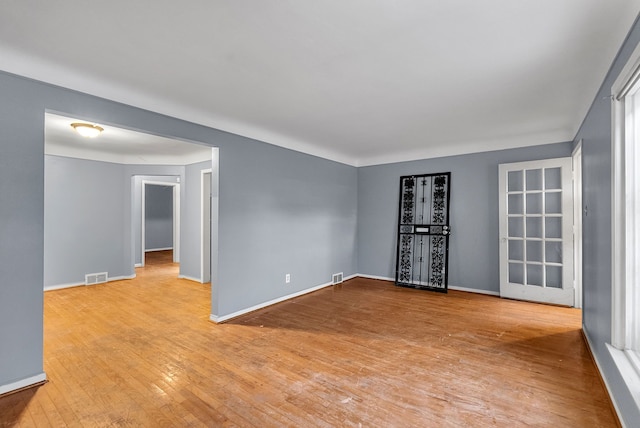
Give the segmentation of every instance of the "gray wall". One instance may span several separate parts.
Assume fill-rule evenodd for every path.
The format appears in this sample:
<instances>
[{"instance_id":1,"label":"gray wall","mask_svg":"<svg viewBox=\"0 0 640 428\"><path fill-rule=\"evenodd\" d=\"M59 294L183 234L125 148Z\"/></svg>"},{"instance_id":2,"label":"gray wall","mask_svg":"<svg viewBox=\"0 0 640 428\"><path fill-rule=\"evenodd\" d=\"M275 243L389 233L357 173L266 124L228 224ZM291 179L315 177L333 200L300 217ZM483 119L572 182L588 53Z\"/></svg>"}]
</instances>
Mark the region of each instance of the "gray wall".
<instances>
[{"instance_id":1,"label":"gray wall","mask_svg":"<svg viewBox=\"0 0 640 428\"><path fill-rule=\"evenodd\" d=\"M156 185L147 185L145 192L145 250L152 250L173 248L173 187Z\"/></svg>"},{"instance_id":2,"label":"gray wall","mask_svg":"<svg viewBox=\"0 0 640 428\"><path fill-rule=\"evenodd\" d=\"M44 114L46 110L98 122L219 147L219 203L217 245L219 254L212 278L212 314L222 316L330 281L333 272L343 271L346 276L356 273L357 168L306 155L162 115L9 74L0 72L0 243L0 386L43 373L43 347L44 157ZM122 258L132 260L131 230L125 238L130 244L123 251ZM292 273L292 283L284 286L284 273ZM131 201L124 200L125 214L132 211Z\"/></svg>"},{"instance_id":3,"label":"gray wall","mask_svg":"<svg viewBox=\"0 0 640 428\"><path fill-rule=\"evenodd\" d=\"M218 294L218 315L224 315L317 285L330 282L332 273L343 272L346 277L356 272L357 170L352 167L254 141L220 148L219 229L219 287L213 286L213 295ZM285 284L286 273L291 274L291 284Z\"/></svg>"},{"instance_id":4,"label":"gray wall","mask_svg":"<svg viewBox=\"0 0 640 428\"><path fill-rule=\"evenodd\" d=\"M46 155L45 161L44 254L44 288L82 283L86 273L108 272L110 278L134 275L134 255L137 264L141 262L141 215L142 181L173 182L184 178L184 166L144 165L127 165ZM189 248L200 244L192 243L188 237L181 237L181 246ZM199 206L191 208L182 204L181 213L199 210ZM172 241L172 226L169 218L168 247ZM140 175L149 173L166 174L162 175ZM189 185L182 180L182 188Z\"/></svg>"},{"instance_id":5,"label":"gray wall","mask_svg":"<svg viewBox=\"0 0 640 428\"><path fill-rule=\"evenodd\" d=\"M576 142L583 139L583 204L588 210L588 214L583 216L583 314L584 330L590 339L594 347L593 351L601 366L604 376L612 390L616 402L628 426L636 426L640 418L640 411L635 405L615 366L605 345L611 342L611 319L612 273L611 258L612 254L611 215L612 174L611 163L611 105L609 97L612 85L640 40L640 25L637 20L626 41L613 64L576 138Z\"/></svg>"},{"instance_id":6,"label":"gray wall","mask_svg":"<svg viewBox=\"0 0 640 428\"><path fill-rule=\"evenodd\" d=\"M571 156L571 142L525 148L488 152L358 168L358 271L363 274L395 279L395 268L399 191L399 177L405 175L446 172L451 171L450 221L452 229L449 252L449 285L495 292L499 292L498 186L498 164L505 163Z\"/></svg>"},{"instance_id":7,"label":"gray wall","mask_svg":"<svg viewBox=\"0 0 640 428\"><path fill-rule=\"evenodd\" d=\"M32 86L30 82L0 75L0 177L0 385L5 385L43 373L43 304L44 174L43 137L44 133L44 105L36 100L27 86Z\"/></svg>"},{"instance_id":8,"label":"gray wall","mask_svg":"<svg viewBox=\"0 0 640 428\"><path fill-rule=\"evenodd\" d=\"M123 214L125 181L123 165L46 155L45 160L45 181L44 252L44 287L59 286L84 282L85 274L101 272L108 272L110 276L123 276L127 270L123 266L122 254L127 245L124 237L129 226Z\"/></svg>"},{"instance_id":9,"label":"gray wall","mask_svg":"<svg viewBox=\"0 0 640 428\"><path fill-rule=\"evenodd\" d=\"M191 243L191 245L185 245L181 250L181 275L195 279L201 279L201 273L200 269L201 259L201 229L200 225L201 221L201 170L212 169L212 161L190 164L185 167L185 180L187 184L185 190L184 205L193 208L184 212L181 234L185 242Z\"/></svg>"}]
</instances>

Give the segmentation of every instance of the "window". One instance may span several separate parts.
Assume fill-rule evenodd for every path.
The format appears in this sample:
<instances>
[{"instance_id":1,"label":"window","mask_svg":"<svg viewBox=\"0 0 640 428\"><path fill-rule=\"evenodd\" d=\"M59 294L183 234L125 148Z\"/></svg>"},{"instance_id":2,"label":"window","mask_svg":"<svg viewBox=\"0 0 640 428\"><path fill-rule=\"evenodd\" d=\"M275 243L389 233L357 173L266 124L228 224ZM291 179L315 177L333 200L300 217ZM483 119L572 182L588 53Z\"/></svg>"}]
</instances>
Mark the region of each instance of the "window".
<instances>
[{"instance_id":1,"label":"window","mask_svg":"<svg viewBox=\"0 0 640 428\"><path fill-rule=\"evenodd\" d=\"M639 408L640 408L640 47L635 51L612 88L613 135L612 154L613 189L612 212L612 342L609 350Z\"/></svg>"}]
</instances>

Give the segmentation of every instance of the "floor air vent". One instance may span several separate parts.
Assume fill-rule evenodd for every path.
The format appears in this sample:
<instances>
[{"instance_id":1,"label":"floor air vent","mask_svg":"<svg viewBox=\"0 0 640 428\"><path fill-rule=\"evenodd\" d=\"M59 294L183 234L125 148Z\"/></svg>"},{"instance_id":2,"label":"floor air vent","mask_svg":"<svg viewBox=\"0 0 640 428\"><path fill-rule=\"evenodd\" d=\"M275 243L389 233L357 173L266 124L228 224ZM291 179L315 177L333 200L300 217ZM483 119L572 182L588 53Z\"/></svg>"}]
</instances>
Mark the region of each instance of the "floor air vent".
<instances>
[{"instance_id":1,"label":"floor air vent","mask_svg":"<svg viewBox=\"0 0 640 428\"><path fill-rule=\"evenodd\" d=\"M86 274L85 277L85 285L92 285L102 283L106 283L108 279L108 273L106 272L101 272L103 273L98 273Z\"/></svg>"},{"instance_id":2,"label":"floor air vent","mask_svg":"<svg viewBox=\"0 0 640 428\"><path fill-rule=\"evenodd\" d=\"M343 281L343 274L342 272L340 273L333 274L332 279L332 284L336 284L344 282Z\"/></svg>"}]
</instances>

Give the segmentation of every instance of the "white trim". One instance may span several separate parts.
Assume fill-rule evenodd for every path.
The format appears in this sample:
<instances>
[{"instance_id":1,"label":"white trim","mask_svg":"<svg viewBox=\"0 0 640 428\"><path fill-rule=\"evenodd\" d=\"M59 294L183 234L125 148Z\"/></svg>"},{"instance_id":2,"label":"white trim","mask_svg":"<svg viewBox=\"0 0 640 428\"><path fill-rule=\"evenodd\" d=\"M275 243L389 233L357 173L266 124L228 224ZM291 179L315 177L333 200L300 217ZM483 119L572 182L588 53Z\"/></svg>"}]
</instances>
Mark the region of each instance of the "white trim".
<instances>
[{"instance_id":1,"label":"white trim","mask_svg":"<svg viewBox=\"0 0 640 428\"><path fill-rule=\"evenodd\" d=\"M237 311L227 315L219 316L212 314L210 316L210 320L216 323L220 323L240 316L278 303L313 292L332 285L334 285L330 282L290 294L265 302L253 306L248 308Z\"/></svg>"},{"instance_id":2,"label":"white trim","mask_svg":"<svg viewBox=\"0 0 640 428\"><path fill-rule=\"evenodd\" d=\"M618 130L624 128L624 116L622 103L612 98L612 188L611 197L612 221L611 225L612 243L612 326L612 345L618 348L624 348L626 319L625 308L625 292L624 279L626 270L625 265L626 254L625 247L625 225L624 150L623 136Z\"/></svg>"},{"instance_id":3,"label":"white trim","mask_svg":"<svg viewBox=\"0 0 640 428\"><path fill-rule=\"evenodd\" d=\"M145 249L145 253L151 252L162 251L173 250L173 247L164 247L166 248L161 248Z\"/></svg>"},{"instance_id":4,"label":"white trim","mask_svg":"<svg viewBox=\"0 0 640 428\"><path fill-rule=\"evenodd\" d=\"M478 153L483 153L500 150L530 147L571 140L575 135L575 133L559 130L525 135L515 136L502 139L480 140L472 140L465 142L461 142L454 144L442 144L435 146L411 150L397 151L392 154L388 153L381 155L369 156L345 162L350 165L360 167L379 165L445 157Z\"/></svg>"},{"instance_id":5,"label":"white trim","mask_svg":"<svg viewBox=\"0 0 640 428\"><path fill-rule=\"evenodd\" d=\"M180 183L176 183L176 186L173 187L173 255L172 253L174 263L180 263L180 245L181 223L181 219L180 215L181 209L181 205L180 192L181 188Z\"/></svg>"},{"instance_id":6,"label":"white trim","mask_svg":"<svg viewBox=\"0 0 640 428\"><path fill-rule=\"evenodd\" d=\"M623 419L622 419L620 410L608 381L606 377L603 375L604 371L595 351L593 344L585 327L583 323L582 332L587 342L587 346L590 348L590 353L594 360L598 370L607 390L607 391L619 420L624 428L626 428L626 426ZM607 344L608 349L610 345Z\"/></svg>"},{"instance_id":7,"label":"white trim","mask_svg":"<svg viewBox=\"0 0 640 428\"><path fill-rule=\"evenodd\" d=\"M79 282L75 283L59 284L57 285L45 286L44 289L45 292L50 291L69 288L77 287L81 286L85 286L85 282Z\"/></svg>"},{"instance_id":8,"label":"white trim","mask_svg":"<svg viewBox=\"0 0 640 428\"><path fill-rule=\"evenodd\" d=\"M216 323L220 323L240 316L278 303L310 293L314 292L326 287L333 286L332 282L328 282L314 287L290 294L244 309L232 313L227 315L221 316L210 314L210 320ZM343 277L343 282L356 277L360 275L354 274L347 277Z\"/></svg>"},{"instance_id":9,"label":"white trim","mask_svg":"<svg viewBox=\"0 0 640 428\"><path fill-rule=\"evenodd\" d=\"M179 274L178 277L180 279L185 279L191 281L197 282L198 283L202 283L201 278L198 278L186 275Z\"/></svg>"},{"instance_id":10,"label":"white trim","mask_svg":"<svg viewBox=\"0 0 640 428\"><path fill-rule=\"evenodd\" d=\"M636 356L631 356L631 359L628 351L623 351L618 349L607 343L606 345L609 352L634 402L637 407L640 408L640 375L632 362ZM618 407L610 388L605 378L605 384L607 387L609 394L623 426L625 425ZM597 363L599 369L602 374L601 366Z\"/></svg>"},{"instance_id":11,"label":"white trim","mask_svg":"<svg viewBox=\"0 0 640 428\"><path fill-rule=\"evenodd\" d=\"M316 291L329 286L338 285L331 282L328 282L311 288L287 295L244 309L220 317L210 313L210 320L216 323L220 323L269 306L306 294ZM394 282L395 279L387 277L371 275L361 274L358 273L343 277L343 282L359 277L370 279ZM499 293L493 291L473 289L462 287L449 286L448 288L455 291L461 291L495 296L499 296ZM191 280L198 281L196 278Z\"/></svg>"},{"instance_id":12,"label":"white trim","mask_svg":"<svg viewBox=\"0 0 640 428\"><path fill-rule=\"evenodd\" d=\"M359 274L353 275L355 276L370 279L388 281L395 282L395 278L386 277L382 276L371 275L358 273Z\"/></svg>"},{"instance_id":13,"label":"white trim","mask_svg":"<svg viewBox=\"0 0 640 428\"><path fill-rule=\"evenodd\" d=\"M640 68L640 45L638 45L611 88L611 134L611 150L612 190L611 194L612 276L611 343L606 345L614 362L632 397L637 409L640 409L640 360L637 355L640 348L640 316L640 286L637 282L640 275L638 268L640 261L640 232L639 228L640 202L638 180L640 176L640 149L637 144L640 134L637 124L640 119L640 94L636 77Z\"/></svg>"},{"instance_id":14,"label":"white trim","mask_svg":"<svg viewBox=\"0 0 640 428\"><path fill-rule=\"evenodd\" d=\"M131 274L133 275L127 275L112 277L108 277L108 281L106 282L110 282L124 280L128 280L136 278L136 274Z\"/></svg>"},{"instance_id":15,"label":"white trim","mask_svg":"<svg viewBox=\"0 0 640 428\"><path fill-rule=\"evenodd\" d=\"M170 182L147 180L141 180L141 240L140 244L141 252L141 260L140 267L144 267L145 263L145 255L147 251L145 247L146 243L145 229L146 227L146 185L169 186L173 188L173 259L173 263L179 263L180 259L180 212L181 208L180 203L180 182Z\"/></svg>"},{"instance_id":16,"label":"white trim","mask_svg":"<svg viewBox=\"0 0 640 428\"><path fill-rule=\"evenodd\" d=\"M640 66L640 46L638 44L625 66L612 86L611 94L612 106L612 196L612 285L612 345L617 348L624 348L626 335L626 288L625 284L626 268L626 229L625 178L626 174L625 167L625 108L623 100L618 100L618 95L624 90L628 83Z\"/></svg>"},{"instance_id":17,"label":"white trim","mask_svg":"<svg viewBox=\"0 0 640 428\"><path fill-rule=\"evenodd\" d=\"M142 263L135 263L134 265L134 269L135 268L143 267Z\"/></svg>"},{"instance_id":18,"label":"white trim","mask_svg":"<svg viewBox=\"0 0 640 428\"><path fill-rule=\"evenodd\" d=\"M631 104L634 97L619 95L631 95L628 90L637 90L637 85L629 86L629 82L640 68L640 44L633 52L611 88L612 134L612 166L612 232L612 345L619 349L637 349L640 345L634 341L636 334L626 328L638 325L637 315L630 308L640 303L640 289L634 295L626 295L631 290L627 286L635 283L635 269L640 253L636 252L638 233L634 228L636 222L630 220L637 218L640 213L639 199L634 197L627 201L627 195L635 195L638 190L636 183L638 171L626 168L628 163L640 164L638 153L634 154L636 144L627 144L628 139L636 137L640 134L640 130L634 129L634 125L625 119L628 115L627 108L634 110L634 115L640 116L640 109ZM631 301L638 298L636 302Z\"/></svg>"},{"instance_id":19,"label":"white trim","mask_svg":"<svg viewBox=\"0 0 640 428\"><path fill-rule=\"evenodd\" d=\"M86 285L85 282L79 282L75 283L60 284L56 285L46 286L44 288L44 292L76 287L77 287ZM116 281L133 279L136 277L136 273L131 275L127 275L112 277L108 277L106 283ZM98 283L94 285L99 285Z\"/></svg>"},{"instance_id":20,"label":"white trim","mask_svg":"<svg viewBox=\"0 0 640 428\"><path fill-rule=\"evenodd\" d=\"M134 155L119 154L103 151L98 151L92 147L91 149L79 147L74 147L47 140L45 146L45 155L97 161L122 165L153 165L184 166L208 160L203 152L207 149L200 149L200 152L180 153L174 153L167 155L159 152L142 156L138 154Z\"/></svg>"},{"instance_id":21,"label":"white trim","mask_svg":"<svg viewBox=\"0 0 640 428\"><path fill-rule=\"evenodd\" d=\"M212 185L213 173L212 168L200 170L200 191L200 245L200 271L201 277L200 282L203 283L211 282L211 226L212 212L211 214L212 205L211 201L212 195ZM209 274L205 275L205 249L207 241L209 245L209 262L206 263L209 267ZM205 176L209 173L209 195L205 195ZM205 231L206 225L206 221L209 221L209 232L207 237ZM208 202L209 213L208 220L206 217L207 204L205 200Z\"/></svg>"},{"instance_id":22,"label":"white trim","mask_svg":"<svg viewBox=\"0 0 640 428\"><path fill-rule=\"evenodd\" d=\"M262 303L230 314L218 317L218 316L210 313L210 320L218 324L254 311L306 294L316 291L329 286L337 285L330 282L304 290ZM343 278L343 282L359 277L370 279L394 282L395 279L387 277L363 274L356 273ZM499 293L487 290L481 290L462 287L450 286L448 288L455 291L460 291L486 295L499 296ZM198 281L196 278L191 280Z\"/></svg>"},{"instance_id":23,"label":"white trim","mask_svg":"<svg viewBox=\"0 0 640 428\"><path fill-rule=\"evenodd\" d=\"M146 236L145 232L146 224L146 187L144 179L141 183L141 225L140 232L141 240L140 244L141 254L141 266L144 267L145 265L145 250Z\"/></svg>"},{"instance_id":24,"label":"white trim","mask_svg":"<svg viewBox=\"0 0 640 428\"><path fill-rule=\"evenodd\" d=\"M448 289L456 291L460 291L486 295L499 296L499 292L487 290L477 289L448 285ZM381 276L362 274L357 274L350 277L360 277L370 279L388 281L396 283L394 278Z\"/></svg>"},{"instance_id":25,"label":"white trim","mask_svg":"<svg viewBox=\"0 0 640 428\"><path fill-rule=\"evenodd\" d=\"M625 118L632 116L633 120L625 120L625 128L623 137L625 165L624 177L625 199L625 242L624 246L625 252L625 303L626 307L625 350L631 350L636 351L640 350L640 316L636 313L640 307L640 287L639 283L640 273L638 266L640 262L640 252L637 248L640 244L640 231L639 227L640 209L640 199L637 195L640 190L638 183L640 176L640 152L638 145L640 138L640 130L637 125L640 121L640 93L637 93L639 84L634 87L636 93L624 98ZM638 359L629 359L630 364L635 364ZM635 368L640 371L640 367Z\"/></svg>"},{"instance_id":26,"label":"white trim","mask_svg":"<svg viewBox=\"0 0 640 428\"><path fill-rule=\"evenodd\" d=\"M469 288L465 287L454 286L448 285L448 289L456 291L460 291L478 294L488 295L500 297L500 293L496 291Z\"/></svg>"},{"instance_id":27,"label":"white trim","mask_svg":"<svg viewBox=\"0 0 640 428\"><path fill-rule=\"evenodd\" d=\"M630 56L627 62L616 80L612 86L611 94L613 99L615 99L620 95L627 85L627 84L633 77L635 73L640 67L640 45L638 45Z\"/></svg>"},{"instance_id":28,"label":"white trim","mask_svg":"<svg viewBox=\"0 0 640 428\"><path fill-rule=\"evenodd\" d=\"M127 85L123 85L66 67L47 60L27 55L23 52L0 45L0 55L2 59L2 70L32 79L121 103L212 128L308 154L350 165L355 166L352 156L348 156L336 150L328 149L296 138L228 117L213 114L209 111L170 101L162 95L145 93ZM568 138L559 138L551 141L564 141Z\"/></svg>"},{"instance_id":29,"label":"white trim","mask_svg":"<svg viewBox=\"0 0 640 428\"><path fill-rule=\"evenodd\" d=\"M326 159L357 167L409 161L456 155L525 147L571 140L575 134L575 130L567 129L531 134L517 135L502 139L480 140L457 144L439 144L438 147L426 148L376 156L370 156L359 159L337 150L324 147L251 124L226 117L214 115L209 111L179 104L168 100L160 95L147 93L91 75L77 71L45 59L29 56L18 50L3 46L0 50L5 71L29 78L107 99L201 125Z\"/></svg>"},{"instance_id":30,"label":"white trim","mask_svg":"<svg viewBox=\"0 0 640 428\"><path fill-rule=\"evenodd\" d=\"M0 385L0 395L25 388L37 384L47 381L47 375L43 372L8 384Z\"/></svg>"},{"instance_id":31,"label":"white trim","mask_svg":"<svg viewBox=\"0 0 640 428\"><path fill-rule=\"evenodd\" d=\"M573 200L574 209L573 212L573 251L574 263L573 267L574 275L574 308L582 308L582 284L583 280L582 271L582 262L583 258L582 247L582 236L583 232L582 213L583 198L582 197L582 138L578 142L572 153Z\"/></svg>"}]
</instances>

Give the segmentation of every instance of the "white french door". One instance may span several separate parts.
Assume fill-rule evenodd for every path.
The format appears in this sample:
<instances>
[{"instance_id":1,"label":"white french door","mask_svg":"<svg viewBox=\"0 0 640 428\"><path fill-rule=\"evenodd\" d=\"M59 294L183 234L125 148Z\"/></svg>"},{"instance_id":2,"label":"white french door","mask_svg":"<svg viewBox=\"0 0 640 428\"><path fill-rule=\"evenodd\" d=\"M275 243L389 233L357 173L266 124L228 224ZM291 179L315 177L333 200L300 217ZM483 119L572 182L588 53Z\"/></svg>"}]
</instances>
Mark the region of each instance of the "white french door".
<instances>
[{"instance_id":1,"label":"white french door","mask_svg":"<svg viewBox=\"0 0 640 428\"><path fill-rule=\"evenodd\" d=\"M572 158L559 158L553 159L499 165L500 235L500 297L571 306L574 304L573 265L573 213Z\"/></svg>"}]
</instances>

